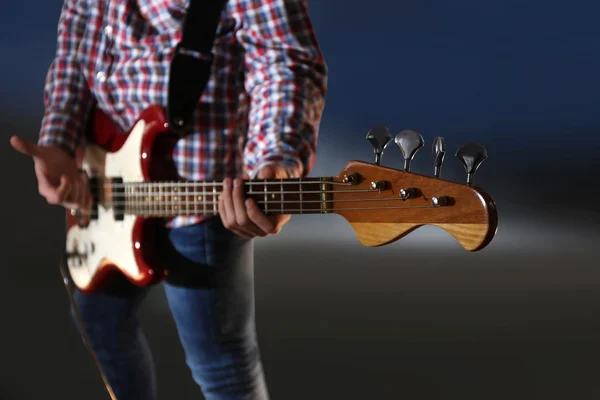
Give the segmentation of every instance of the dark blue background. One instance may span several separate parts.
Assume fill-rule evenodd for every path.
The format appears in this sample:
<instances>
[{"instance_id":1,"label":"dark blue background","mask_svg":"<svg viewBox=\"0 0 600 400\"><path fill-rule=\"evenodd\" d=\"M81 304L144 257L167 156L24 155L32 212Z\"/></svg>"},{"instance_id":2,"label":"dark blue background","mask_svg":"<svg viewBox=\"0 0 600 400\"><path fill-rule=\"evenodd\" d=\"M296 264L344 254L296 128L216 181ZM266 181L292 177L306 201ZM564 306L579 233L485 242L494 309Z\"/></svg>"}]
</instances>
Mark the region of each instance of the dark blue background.
<instances>
[{"instance_id":1,"label":"dark blue background","mask_svg":"<svg viewBox=\"0 0 600 400\"><path fill-rule=\"evenodd\" d=\"M268 378L274 399L341 398L397 399L404 396L421 399L586 399L596 397L599 389L595 366L600 356L600 289L598 186L596 182L600 167L600 52L599 3L591 1L439 0L309 0L311 15L330 68L329 91L313 175L336 175L348 159L373 160L365 135L373 125L387 125L394 133L410 128L422 132L427 146L416 155L415 172L432 173L430 145L435 136L444 136L449 150L443 178L464 182L465 175L452 153L467 140L485 144L489 154L475 180L497 200L501 224L495 241L481 253L467 254L441 229L426 227L383 249L361 248L346 222L335 216L296 216L279 236L257 242L257 317ZM5 312L0 347L3 358L0 397L7 399L68 398L105 399L99 379L67 315L67 302L55 262L63 242L62 211L47 206L38 195L30 162L10 149L7 138L14 133L35 140L42 112L42 86L52 56L61 1L4 2L0 14L0 126L6 141L2 156L6 189L2 209L5 228L13 227L3 245L6 285L0 291ZM160 289L145 307L143 316L157 361L163 398L197 398ZM400 151L392 145L383 156L384 165L401 167Z\"/></svg>"}]
</instances>

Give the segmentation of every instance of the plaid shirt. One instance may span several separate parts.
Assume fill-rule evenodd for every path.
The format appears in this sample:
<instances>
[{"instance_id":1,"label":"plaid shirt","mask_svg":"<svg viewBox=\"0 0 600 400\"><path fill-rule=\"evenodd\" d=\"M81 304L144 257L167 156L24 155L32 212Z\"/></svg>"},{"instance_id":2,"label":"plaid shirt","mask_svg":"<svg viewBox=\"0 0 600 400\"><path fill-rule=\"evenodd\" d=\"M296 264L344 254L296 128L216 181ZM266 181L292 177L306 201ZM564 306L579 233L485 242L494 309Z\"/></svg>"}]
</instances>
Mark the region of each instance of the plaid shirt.
<instances>
[{"instance_id":1,"label":"plaid shirt","mask_svg":"<svg viewBox=\"0 0 600 400\"><path fill-rule=\"evenodd\" d=\"M213 49L214 59L212 75L196 110L192 133L179 141L172 155L181 177L192 180L221 180L226 176L239 176L245 172L253 178L261 167L270 163L276 163L296 171L297 176L306 176L313 166L319 125L327 89L327 68L308 15L308 0L229 0L223 12ZM56 54L48 72L44 93L45 114L42 120L39 144L55 144L74 154L75 147L85 145L84 131L91 110L95 107L108 114L124 133L129 130L146 107L157 104L165 107L167 103L168 71L175 46L179 43L188 0L65 0L59 22ZM200 221L198 217L177 217L172 222L173 227Z\"/></svg>"}]
</instances>

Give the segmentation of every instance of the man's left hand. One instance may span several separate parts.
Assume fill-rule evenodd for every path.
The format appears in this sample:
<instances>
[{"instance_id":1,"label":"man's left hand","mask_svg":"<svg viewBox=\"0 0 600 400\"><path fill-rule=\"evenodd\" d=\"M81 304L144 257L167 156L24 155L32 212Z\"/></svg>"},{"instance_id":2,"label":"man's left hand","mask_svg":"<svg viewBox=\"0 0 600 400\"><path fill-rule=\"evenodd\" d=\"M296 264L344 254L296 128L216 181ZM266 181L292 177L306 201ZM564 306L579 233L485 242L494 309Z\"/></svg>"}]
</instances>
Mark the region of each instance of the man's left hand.
<instances>
[{"instance_id":1,"label":"man's left hand","mask_svg":"<svg viewBox=\"0 0 600 400\"><path fill-rule=\"evenodd\" d=\"M226 178L223 183L223 189L219 199L218 208L219 213L225 227L230 230L243 237L249 238L256 237L264 237L272 234L276 234L280 231L284 224L290 220L291 215L267 215L261 210L253 199L247 198L244 189L244 180L239 178L234 179ZM282 178L287 178L288 174L283 167L264 166L258 174L257 179Z\"/></svg>"}]
</instances>

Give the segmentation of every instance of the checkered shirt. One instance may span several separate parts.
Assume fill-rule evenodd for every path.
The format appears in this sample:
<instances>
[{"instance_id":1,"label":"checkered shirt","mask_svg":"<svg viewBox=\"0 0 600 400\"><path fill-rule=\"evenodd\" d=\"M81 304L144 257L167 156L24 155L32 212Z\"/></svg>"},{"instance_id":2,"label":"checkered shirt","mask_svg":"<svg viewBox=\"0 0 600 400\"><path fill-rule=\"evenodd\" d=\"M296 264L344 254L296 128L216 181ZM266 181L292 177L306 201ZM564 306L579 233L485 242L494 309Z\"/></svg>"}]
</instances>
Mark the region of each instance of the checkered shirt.
<instances>
[{"instance_id":1,"label":"checkered shirt","mask_svg":"<svg viewBox=\"0 0 600 400\"><path fill-rule=\"evenodd\" d=\"M275 163L295 171L298 176L306 176L313 167L319 126L323 110L327 88L327 67L308 14L308 0L229 0L222 14L213 51L214 57L212 74L195 112L192 132L178 142L172 156L182 178L193 180L221 180L227 176L256 175L262 166ZM182 28L188 3L184 0L65 0L59 20L56 54L49 69L44 90L45 113L42 120L39 143L60 146L72 154L78 146L85 146L84 132L90 112L96 108L106 113L123 132L129 131L143 110L151 105L167 106L169 65L175 48L181 39ZM200 221L200 217L178 217L171 221L171 226L181 226Z\"/></svg>"}]
</instances>

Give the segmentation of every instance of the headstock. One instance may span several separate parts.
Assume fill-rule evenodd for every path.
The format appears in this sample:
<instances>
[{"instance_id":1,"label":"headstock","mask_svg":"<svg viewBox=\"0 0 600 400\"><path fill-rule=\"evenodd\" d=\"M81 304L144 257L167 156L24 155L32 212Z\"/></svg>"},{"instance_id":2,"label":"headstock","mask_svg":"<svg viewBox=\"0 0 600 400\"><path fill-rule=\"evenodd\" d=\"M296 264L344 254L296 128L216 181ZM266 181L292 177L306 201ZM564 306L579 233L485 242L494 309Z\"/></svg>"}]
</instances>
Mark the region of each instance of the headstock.
<instances>
[{"instance_id":1,"label":"headstock","mask_svg":"<svg viewBox=\"0 0 600 400\"><path fill-rule=\"evenodd\" d=\"M468 251L481 250L491 242L497 230L497 211L493 199L481 189L472 185L475 173L487 156L487 151L478 143L468 143L460 147L455 154L467 171L467 183L458 183L440 179L441 171L446 151L446 145L443 137L436 137L432 145L434 173L432 177L410 172L410 163L416 152L425 144L422 136L415 131L405 130L396 135L394 141L399 146L405 162L403 170L381 166L382 141L377 141L376 164L350 160L332 184L331 212L341 215L351 224L360 242L367 246L381 246L399 239L421 226L434 225L448 232ZM378 128L380 132L385 132L387 128Z\"/></svg>"}]
</instances>

